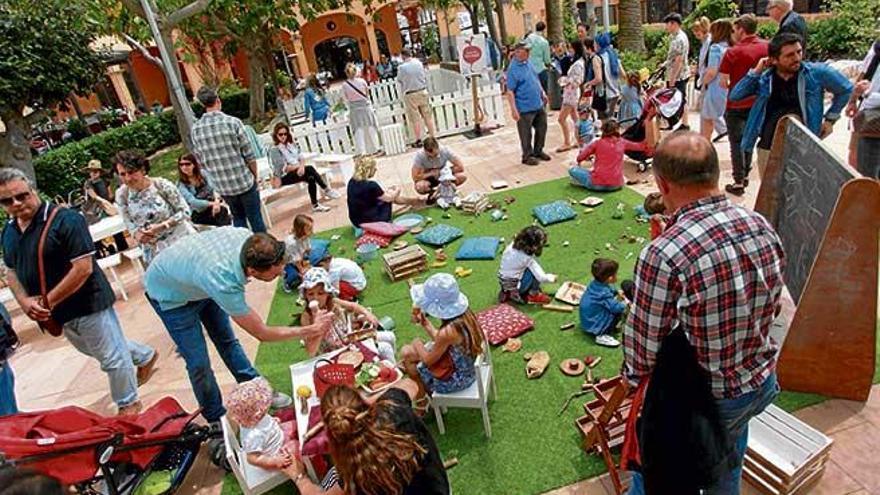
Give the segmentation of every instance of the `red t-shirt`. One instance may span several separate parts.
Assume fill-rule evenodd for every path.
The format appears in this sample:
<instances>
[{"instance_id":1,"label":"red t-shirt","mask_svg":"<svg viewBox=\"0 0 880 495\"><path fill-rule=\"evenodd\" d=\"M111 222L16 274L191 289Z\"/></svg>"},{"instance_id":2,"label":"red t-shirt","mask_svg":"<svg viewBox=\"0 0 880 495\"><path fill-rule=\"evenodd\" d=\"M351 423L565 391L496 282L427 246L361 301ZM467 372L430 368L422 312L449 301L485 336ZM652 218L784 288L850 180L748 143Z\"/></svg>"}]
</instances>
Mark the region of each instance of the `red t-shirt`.
<instances>
[{"instance_id":1,"label":"red t-shirt","mask_svg":"<svg viewBox=\"0 0 880 495\"><path fill-rule=\"evenodd\" d=\"M760 59L768 56L768 42L759 38L755 35L751 35L744 38L726 51L719 67L720 73L729 75L729 87L731 91L740 80L744 78L750 69L756 66ZM726 106L727 110L736 109L749 109L753 104L756 97L750 97L743 100L735 102L728 100Z\"/></svg>"}]
</instances>

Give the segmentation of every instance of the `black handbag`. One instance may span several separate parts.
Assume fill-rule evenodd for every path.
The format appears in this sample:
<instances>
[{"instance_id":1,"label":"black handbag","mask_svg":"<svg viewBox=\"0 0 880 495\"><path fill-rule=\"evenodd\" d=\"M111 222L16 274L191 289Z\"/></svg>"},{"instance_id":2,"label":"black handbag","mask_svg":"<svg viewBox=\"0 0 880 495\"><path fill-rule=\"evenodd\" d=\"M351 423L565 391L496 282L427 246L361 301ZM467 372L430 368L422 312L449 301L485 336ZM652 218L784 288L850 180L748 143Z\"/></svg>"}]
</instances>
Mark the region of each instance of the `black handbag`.
<instances>
[{"instance_id":1,"label":"black handbag","mask_svg":"<svg viewBox=\"0 0 880 495\"><path fill-rule=\"evenodd\" d=\"M594 89L591 107L600 114L602 114L607 111L608 107L607 94L607 80L604 65L604 61L600 55L593 55L593 57L599 57L600 65L602 73L602 86L601 91L597 87L595 91ZM592 57L590 63L592 66Z\"/></svg>"},{"instance_id":2,"label":"black handbag","mask_svg":"<svg viewBox=\"0 0 880 495\"><path fill-rule=\"evenodd\" d=\"M6 320L6 318L0 318L0 363L2 363L8 359L20 345L20 340L12 326L10 321Z\"/></svg>"}]
</instances>

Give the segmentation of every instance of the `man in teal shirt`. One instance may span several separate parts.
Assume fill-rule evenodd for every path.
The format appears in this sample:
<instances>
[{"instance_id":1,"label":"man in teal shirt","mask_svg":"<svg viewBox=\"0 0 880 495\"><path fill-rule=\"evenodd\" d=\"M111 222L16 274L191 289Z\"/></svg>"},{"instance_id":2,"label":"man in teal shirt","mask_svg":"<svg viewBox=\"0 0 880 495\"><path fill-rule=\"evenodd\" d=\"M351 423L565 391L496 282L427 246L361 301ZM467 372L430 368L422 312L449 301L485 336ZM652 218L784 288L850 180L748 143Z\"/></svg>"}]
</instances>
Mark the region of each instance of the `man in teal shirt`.
<instances>
[{"instance_id":1,"label":"man in teal shirt","mask_svg":"<svg viewBox=\"0 0 880 495\"><path fill-rule=\"evenodd\" d=\"M546 29L546 25L543 21L539 21L535 27L535 32L531 33L525 38L525 42L529 45L530 51L529 60L537 75L541 85L545 92L547 91L548 81L548 75L547 68L551 61L551 56L549 43L544 35Z\"/></svg>"},{"instance_id":2,"label":"man in teal shirt","mask_svg":"<svg viewBox=\"0 0 880 495\"><path fill-rule=\"evenodd\" d=\"M245 285L250 278L268 282L274 280L282 273L286 260L284 243L265 233L253 234L247 229L228 226L184 237L162 251L151 263L145 275L145 287L148 300L160 318L185 362L193 390L205 419L209 422L217 422L225 413L220 390L212 370L204 333L208 334L224 363L239 384L259 376L241 346L230 323L230 317L244 330L261 341L277 341L298 339L323 334L329 329L333 314L322 312L312 325L302 327L267 326L245 300Z\"/></svg>"}]
</instances>

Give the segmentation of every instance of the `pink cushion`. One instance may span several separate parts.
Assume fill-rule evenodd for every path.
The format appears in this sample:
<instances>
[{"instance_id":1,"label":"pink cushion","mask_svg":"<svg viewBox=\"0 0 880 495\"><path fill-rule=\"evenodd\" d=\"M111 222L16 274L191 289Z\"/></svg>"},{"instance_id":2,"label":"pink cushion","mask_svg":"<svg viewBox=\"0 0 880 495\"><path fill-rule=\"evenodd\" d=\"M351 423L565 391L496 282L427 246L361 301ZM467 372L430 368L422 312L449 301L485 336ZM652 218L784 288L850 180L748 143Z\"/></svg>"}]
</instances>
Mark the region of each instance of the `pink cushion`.
<instances>
[{"instance_id":1,"label":"pink cushion","mask_svg":"<svg viewBox=\"0 0 880 495\"><path fill-rule=\"evenodd\" d=\"M370 233L393 238L402 235L409 230L405 227L388 222L371 222L361 224L360 226L364 231L366 233Z\"/></svg>"},{"instance_id":2,"label":"pink cushion","mask_svg":"<svg viewBox=\"0 0 880 495\"><path fill-rule=\"evenodd\" d=\"M391 241L393 237L383 236L376 234L365 232L362 236L358 238L356 242L356 246L360 246L364 244L374 244L382 248L386 247Z\"/></svg>"},{"instance_id":3,"label":"pink cushion","mask_svg":"<svg viewBox=\"0 0 880 495\"><path fill-rule=\"evenodd\" d=\"M329 438L324 427L316 434L302 446L302 457L308 457L329 454ZM323 420L322 419L320 406L315 406L310 409L309 414L308 427L307 431Z\"/></svg>"},{"instance_id":4,"label":"pink cushion","mask_svg":"<svg viewBox=\"0 0 880 495\"><path fill-rule=\"evenodd\" d=\"M534 321L529 317L512 306L505 304L500 304L495 306L481 311L476 314L477 319L490 344L495 345L501 344L509 338L519 336L534 327Z\"/></svg>"}]
</instances>

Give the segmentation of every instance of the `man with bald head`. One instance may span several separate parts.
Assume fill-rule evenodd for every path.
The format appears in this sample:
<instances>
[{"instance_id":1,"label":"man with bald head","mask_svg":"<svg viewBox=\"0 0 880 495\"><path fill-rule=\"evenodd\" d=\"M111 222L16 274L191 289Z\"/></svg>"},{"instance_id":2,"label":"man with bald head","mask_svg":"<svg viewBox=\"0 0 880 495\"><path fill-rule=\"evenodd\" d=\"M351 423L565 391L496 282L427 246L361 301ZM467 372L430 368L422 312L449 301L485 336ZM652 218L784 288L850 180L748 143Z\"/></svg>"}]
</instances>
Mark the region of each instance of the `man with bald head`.
<instances>
[{"instance_id":1,"label":"man with bald head","mask_svg":"<svg viewBox=\"0 0 880 495\"><path fill-rule=\"evenodd\" d=\"M626 376L633 386L652 375L661 343L674 328L682 330L700 365L706 372L721 421L726 426L735 449L735 465L721 471L717 485L708 487L708 494L738 494L742 463L748 436L748 421L769 405L778 393L775 369L779 344L770 337L770 325L778 311L783 284L784 254L780 240L771 225L759 214L732 203L720 190L718 157L711 143L696 133L679 131L665 138L656 149L653 165L656 184L671 215L667 229L641 252L636 265L634 303L623 334Z\"/></svg>"}]
</instances>

